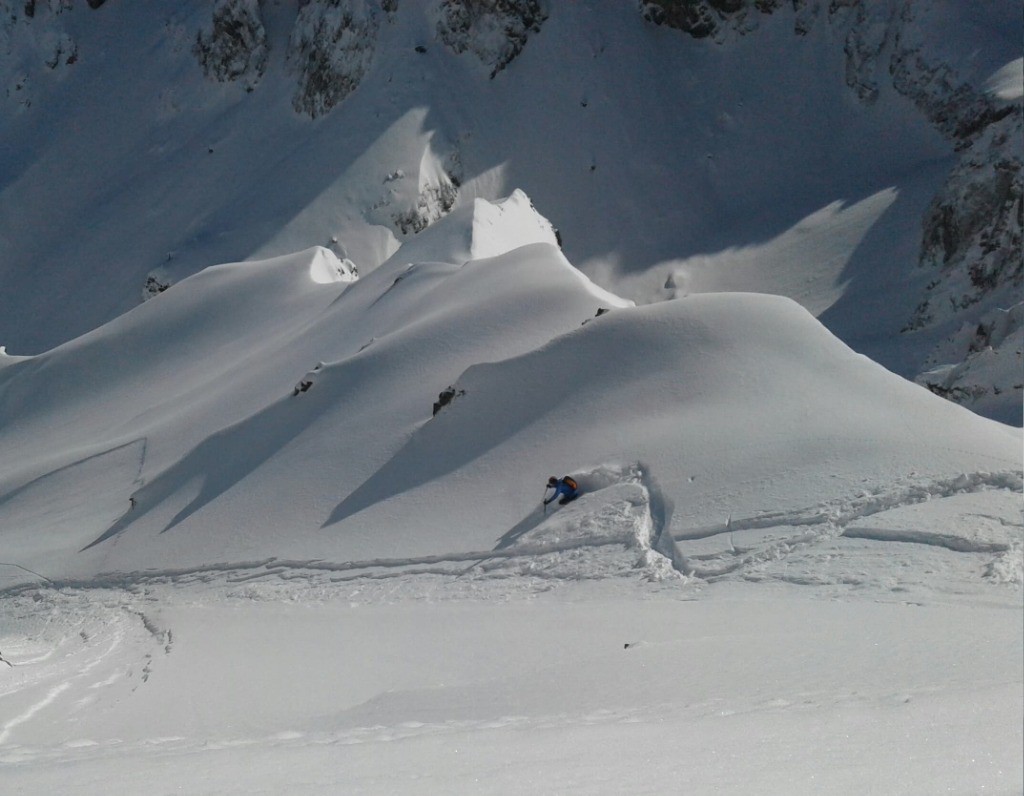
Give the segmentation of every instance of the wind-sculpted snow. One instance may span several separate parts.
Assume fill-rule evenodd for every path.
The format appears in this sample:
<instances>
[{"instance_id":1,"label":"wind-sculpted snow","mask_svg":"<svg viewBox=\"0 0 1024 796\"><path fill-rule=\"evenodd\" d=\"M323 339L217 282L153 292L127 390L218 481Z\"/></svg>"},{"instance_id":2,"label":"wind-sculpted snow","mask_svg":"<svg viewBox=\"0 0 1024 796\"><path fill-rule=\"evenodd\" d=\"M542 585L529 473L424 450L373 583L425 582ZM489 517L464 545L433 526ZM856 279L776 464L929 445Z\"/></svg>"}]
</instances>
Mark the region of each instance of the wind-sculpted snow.
<instances>
[{"instance_id":1,"label":"wind-sculpted snow","mask_svg":"<svg viewBox=\"0 0 1024 796\"><path fill-rule=\"evenodd\" d=\"M978 323L1020 284L1012 253L1021 246L1015 204L1020 167L1015 153L1020 19L1004 4L747 0L605 4L468 1L413 3L376 0L320 0L299 4L156 0L145 4L7 3L0 27L0 101L6 112L0 231L3 241L0 342L16 354L35 354L87 332L214 263L267 258L323 245L367 274L444 215L523 186L554 223L569 260L604 287L640 302L714 289L769 292L796 298L848 344L907 377L962 361L925 362L950 331L945 322ZM974 410L1004 419L1011 362L1005 357L945 390L953 399L981 388L1002 399L971 402ZM653 9L709 33L700 39L650 23ZM697 280L684 280L679 264L707 263Z\"/></svg>"},{"instance_id":2,"label":"wind-sculpted snow","mask_svg":"<svg viewBox=\"0 0 1024 796\"><path fill-rule=\"evenodd\" d=\"M851 352L799 306L786 299L740 294L705 295L636 308L589 283L549 241L514 248L517 239L551 240L552 231L521 192L500 205L480 201L436 224L369 276L353 282L333 255L322 248L272 261L217 267L176 285L122 318L49 354L13 362L2 370L5 448L19 453L3 462L0 516L17 519L24 539L50 528L46 506L55 506L49 488L71 495L94 489L93 514L61 543L56 537L14 562L53 579L164 563L164 568L246 559L409 560L495 549L497 539L561 546L560 522L582 510L617 541L644 525L645 545L680 563L667 539L681 529L748 512L764 512L835 499L862 483L878 484L916 472L935 476L1019 467L1019 433L951 406ZM584 483L593 494L536 529L537 489L551 473L591 473L618 462L644 462L628 488ZM124 450L125 464L96 481L88 464ZM437 395L450 387L458 397L440 412L432 412ZM592 520L580 518L575 548Z\"/></svg>"},{"instance_id":3,"label":"wind-sculpted snow","mask_svg":"<svg viewBox=\"0 0 1024 796\"><path fill-rule=\"evenodd\" d=\"M1018 790L1022 557L1020 431L975 416L855 354L788 298L712 293L638 308L594 286L550 243L551 229L519 194L505 204L454 211L359 281L327 250L214 268L174 285L125 317L39 357L0 359L0 765L15 791L109 793L112 772L125 792L148 792L156 781L191 792L295 791L297 770L316 792L405 792L429 778L428 791L478 793L483 763L497 793L560 782L575 791L658 790L670 782L715 789L821 790ZM542 506L547 476L568 474L581 486L574 502ZM685 754L658 755L638 772L635 762L667 742ZM448 387L453 399L434 415L432 402ZM742 750L721 766L721 749Z\"/></svg>"},{"instance_id":4,"label":"wind-sculpted snow","mask_svg":"<svg viewBox=\"0 0 1024 796\"><path fill-rule=\"evenodd\" d=\"M833 336L941 392L976 391L974 408L995 416L1019 388L1020 309L1005 308L1019 235L1019 13L998 2L703 0L685 3L354 0L90 3L0 2L0 607L0 761L5 789L17 793L233 793L1021 792L1024 536L1020 430L984 420L883 369ZM693 11L709 33L699 40L644 20L652 7ZM569 474L581 485L575 501L542 505L547 478ZM961 303L898 338L922 298ZM916 269L927 215L926 252L936 268Z\"/></svg>"}]
</instances>

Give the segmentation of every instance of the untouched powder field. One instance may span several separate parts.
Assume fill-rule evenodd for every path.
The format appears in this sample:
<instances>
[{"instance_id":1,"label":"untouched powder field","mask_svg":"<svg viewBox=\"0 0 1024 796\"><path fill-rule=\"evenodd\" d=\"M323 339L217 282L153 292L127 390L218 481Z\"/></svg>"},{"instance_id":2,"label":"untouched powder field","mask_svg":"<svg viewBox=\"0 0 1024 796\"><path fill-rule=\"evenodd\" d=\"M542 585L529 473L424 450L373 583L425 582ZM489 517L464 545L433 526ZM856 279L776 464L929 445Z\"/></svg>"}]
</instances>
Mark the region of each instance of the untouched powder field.
<instances>
[{"instance_id":1,"label":"untouched powder field","mask_svg":"<svg viewBox=\"0 0 1024 796\"><path fill-rule=\"evenodd\" d=\"M181 576L118 588L70 589L6 598L0 626L4 655L17 665L0 673L0 764L6 785L17 793L300 793L659 793L682 790L700 793L1015 793L1021 790L1021 628L1018 589L990 586L968 600L901 584L912 556L898 557L881 585L649 584L627 577L579 583L550 576L430 575L345 579L298 571ZM958 570L955 552L922 556L928 564Z\"/></svg>"}]
</instances>

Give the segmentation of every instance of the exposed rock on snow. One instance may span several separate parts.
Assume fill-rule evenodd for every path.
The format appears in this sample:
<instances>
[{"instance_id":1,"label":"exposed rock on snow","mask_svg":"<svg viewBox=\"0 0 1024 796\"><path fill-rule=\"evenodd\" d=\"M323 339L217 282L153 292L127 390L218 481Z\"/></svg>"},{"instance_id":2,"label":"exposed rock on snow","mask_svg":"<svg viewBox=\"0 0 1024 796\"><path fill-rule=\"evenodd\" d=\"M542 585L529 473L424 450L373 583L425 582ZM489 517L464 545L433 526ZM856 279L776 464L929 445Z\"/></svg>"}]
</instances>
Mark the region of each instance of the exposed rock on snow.
<instances>
[{"instance_id":1,"label":"exposed rock on snow","mask_svg":"<svg viewBox=\"0 0 1024 796\"><path fill-rule=\"evenodd\" d=\"M643 0L640 4L643 17L652 23L679 29L696 39L709 38L721 41L728 30L734 30L742 34L757 28L759 13L769 14L783 6L783 0ZM799 14L794 30L799 34L806 34L818 6L811 0L812 14L802 13L807 0L793 0L793 7Z\"/></svg>"},{"instance_id":2,"label":"exposed rock on snow","mask_svg":"<svg viewBox=\"0 0 1024 796\"><path fill-rule=\"evenodd\" d=\"M490 78L494 77L519 55L531 34L539 32L547 14L538 0L443 0L436 28L439 39L456 53L473 52L490 71Z\"/></svg>"},{"instance_id":3,"label":"exposed rock on snow","mask_svg":"<svg viewBox=\"0 0 1024 796\"><path fill-rule=\"evenodd\" d=\"M375 4L366 0L313 0L301 9L290 39L288 57L299 76L299 87L293 99L294 109L315 118L331 110L357 88L370 66L374 55L379 24Z\"/></svg>"},{"instance_id":4,"label":"exposed rock on snow","mask_svg":"<svg viewBox=\"0 0 1024 796\"><path fill-rule=\"evenodd\" d=\"M449 405L456 398L465 395L465 391L457 388L454 386L449 386L439 394L438 399L433 405L432 415L436 416L441 409Z\"/></svg>"},{"instance_id":5,"label":"exposed rock on snow","mask_svg":"<svg viewBox=\"0 0 1024 796\"><path fill-rule=\"evenodd\" d=\"M877 99L880 90L879 81L887 79L883 57L896 34L893 25L897 10L891 2L841 4L837 2L829 6L834 25L848 15L852 17L844 44L846 84L854 91L862 102L871 103Z\"/></svg>"},{"instance_id":6,"label":"exposed rock on snow","mask_svg":"<svg viewBox=\"0 0 1024 796\"><path fill-rule=\"evenodd\" d=\"M908 325L908 329L918 329L962 315L962 311L982 302L998 302L1008 307L1018 295L1022 284L1022 167L1020 144L1024 129L1020 107L991 124L967 146L942 190L933 200L924 223L920 266L936 271L936 275Z\"/></svg>"},{"instance_id":7,"label":"exposed rock on snow","mask_svg":"<svg viewBox=\"0 0 1024 796\"><path fill-rule=\"evenodd\" d=\"M310 277L316 284L330 284L338 282L355 282L358 278L358 272L354 263L346 258L340 258L332 249L323 247L315 247L309 270Z\"/></svg>"},{"instance_id":8,"label":"exposed rock on snow","mask_svg":"<svg viewBox=\"0 0 1024 796\"><path fill-rule=\"evenodd\" d=\"M716 33L721 23L744 8L748 4L741 0L648 0L642 4L645 18L658 25L666 25L683 31L696 38L705 38Z\"/></svg>"},{"instance_id":9,"label":"exposed rock on snow","mask_svg":"<svg viewBox=\"0 0 1024 796\"><path fill-rule=\"evenodd\" d=\"M395 226L404 234L417 234L451 211L455 204L458 194L457 188L442 171L436 184L427 184L417 196L415 206L394 216Z\"/></svg>"},{"instance_id":10,"label":"exposed rock on snow","mask_svg":"<svg viewBox=\"0 0 1024 796\"><path fill-rule=\"evenodd\" d=\"M267 35L261 18L259 0L220 0L213 6L211 22L202 30L198 32L193 50L208 78L222 82L244 80L247 89L252 90L262 76L266 67L268 55Z\"/></svg>"},{"instance_id":11,"label":"exposed rock on snow","mask_svg":"<svg viewBox=\"0 0 1024 796\"><path fill-rule=\"evenodd\" d=\"M458 149L450 147L447 156L435 151L435 142L430 140L424 148L417 173L408 173L402 169L393 170L383 178L383 194L369 209L370 216L379 223L392 227L403 235L417 234L452 211L458 200L458 193L463 171Z\"/></svg>"},{"instance_id":12,"label":"exposed rock on snow","mask_svg":"<svg viewBox=\"0 0 1024 796\"><path fill-rule=\"evenodd\" d=\"M916 381L939 395L1016 425L1021 423L1021 407L1024 400L1024 303L1019 303L1007 310L996 309L988 313L976 324L968 322L936 349L926 364L927 369Z\"/></svg>"},{"instance_id":13,"label":"exposed rock on snow","mask_svg":"<svg viewBox=\"0 0 1024 796\"><path fill-rule=\"evenodd\" d=\"M171 287L172 283L166 273L163 269L156 269L148 275L142 290L143 301L146 301L165 291Z\"/></svg>"},{"instance_id":14,"label":"exposed rock on snow","mask_svg":"<svg viewBox=\"0 0 1024 796\"><path fill-rule=\"evenodd\" d=\"M961 329L931 357L917 380L939 394L984 412L984 408L1009 422L1020 423L1021 341L1024 337L1024 315L1017 304L1024 281L1023 255L1024 192L1021 143L1024 136L1024 116L1013 91L981 93L962 83L954 88L945 68L921 73L932 78L906 87L906 71L901 67L894 71L894 81L912 96L937 125L953 138L962 156L930 206L923 225L920 266L935 273L904 331L922 329L960 319Z\"/></svg>"},{"instance_id":15,"label":"exposed rock on snow","mask_svg":"<svg viewBox=\"0 0 1024 796\"><path fill-rule=\"evenodd\" d=\"M42 5L33 1L21 3L0 0L0 78L3 82L3 95L22 109L30 107L33 101L32 88L36 74L56 71L76 63L79 58L79 46L58 17L71 8L69 0L56 0Z\"/></svg>"},{"instance_id":16,"label":"exposed rock on snow","mask_svg":"<svg viewBox=\"0 0 1024 796\"><path fill-rule=\"evenodd\" d=\"M316 366L306 373L302 379L297 382L293 390L293 396L297 396L310 390L314 385L324 366L324 362L319 362Z\"/></svg>"}]
</instances>

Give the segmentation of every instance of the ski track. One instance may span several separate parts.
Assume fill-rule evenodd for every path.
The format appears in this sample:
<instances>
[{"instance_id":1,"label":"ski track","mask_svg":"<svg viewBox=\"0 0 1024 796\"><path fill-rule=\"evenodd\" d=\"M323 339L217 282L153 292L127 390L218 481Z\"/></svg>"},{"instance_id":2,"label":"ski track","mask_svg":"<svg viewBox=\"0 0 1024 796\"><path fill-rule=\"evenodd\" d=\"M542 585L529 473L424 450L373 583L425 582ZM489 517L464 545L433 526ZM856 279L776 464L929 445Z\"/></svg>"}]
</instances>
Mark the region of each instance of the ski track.
<instances>
[{"instance_id":1,"label":"ski track","mask_svg":"<svg viewBox=\"0 0 1024 796\"><path fill-rule=\"evenodd\" d=\"M787 511L777 511L730 519L726 523L664 532L664 522L671 520L670 508L654 506L660 492L641 465L624 471L618 483L639 485L647 501L642 517L629 517L603 506L577 521L586 530L602 522L613 524L602 533L548 542L523 540L493 549L418 556L347 561L269 558L235 562L219 562L190 567L102 573L91 579L48 580L47 587L59 589L113 588L130 590L153 584L223 583L237 586L259 581L348 583L422 576L454 577L469 580L530 575L540 580L579 580L639 574L650 580L665 580L669 561L660 554L660 540L667 535L676 546L674 576L711 582L744 574L768 562L775 562L823 544L848 540L921 545L956 553L990 556L985 570L1010 573L992 580L1016 583L1021 546L1016 540L1007 542L976 540L946 533L878 528L852 524L884 512L938 498L988 491L1022 492L1024 476L1020 471L980 472L939 480L898 484L894 487ZM707 553L686 551L690 544L728 536L728 549ZM757 531L775 531L752 544L736 543L734 536ZM35 581L0 588L0 593L16 593L41 588ZM789 582L822 585L827 579L797 576L780 578ZM1024 526L994 515L985 517L1011 531ZM162 632L147 626L158 641Z\"/></svg>"},{"instance_id":2,"label":"ski track","mask_svg":"<svg viewBox=\"0 0 1024 796\"><path fill-rule=\"evenodd\" d=\"M317 599L384 602L415 597L433 600L507 597L544 591L561 582L615 578L666 582L666 589L732 580L837 589L871 586L873 599L884 599L877 587L903 593L907 587L851 570L829 571L828 562L842 554L842 544L860 545L851 555L877 547L891 561L889 545L910 546L955 562L969 559L979 588L1011 587L1006 595L1020 595L1024 541L994 542L923 530L898 530L854 524L878 514L931 500L988 491L1020 494L1024 473L978 473L923 483L898 483L889 488L808 507L730 519L726 524L670 532L678 549L671 578L664 576L668 559L654 552L672 507L652 508L658 486L641 467L624 472L622 482L634 492L608 492L609 502L593 501L573 521L593 536L549 542L524 539L509 547L415 557L339 562L317 559L259 559L171 569L105 573L93 579L34 583L1 590L36 623L19 646L1 638L17 678L0 697L15 714L0 723L0 765L153 755L173 757L250 747L261 749L389 743L424 736L510 729L523 730L652 721L650 708L570 714L495 717L335 728L328 732L302 732L290 729L264 736L215 737L199 741L178 736L146 738L130 742L78 738L53 746L19 742L19 729L46 720L47 710L85 711L100 690L144 688L159 657L172 653L173 635L149 611L147 601L159 602L159 588L206 584L230 600ZM722 701L686 704L684 714L691 719L756 711L781 712L814 708L825 700L862 705L896 696L809 693L796 700L773 699L752 705L732 705ZM941 594L945 571L925 558L923 580L930 595ZM1003 516L973 514L1020 537L1024 526ZM726 549L686 554L686 546L720 538ZM637 493L646 496L645 506L629 502ZM596 516L610 522L602 536Z\"/></svg>"},{"instance_id":3,"label":"ski track","mask_svg":"<svg viewBox=\"0 0 1024 796\"><path fill-rule=\"evenodd\" d=\"M600 709L577 713L559 713L524 715L501 715L484 718L426 721L408 720L395 723L351 726L324 732L289 729L262 736L234 736L196 740L178 736L146 738L131 742L115 739L99 742L84 737L53 746L9 746L0 749L0 764L20 764L56 761L66 764L85 759L131 757L142 755L181 756L251 747L274 749L319 746L338 747L399 742L425 736L507 730L536 731L606 725L645 723L660 720L678 720L681 712L689 720L811 710L826 704L848 706L867 706L888 700L909 703L917 693L838 693L830 692L796 692L791 699L781 698L760 699L752 703L734 704L720 698L692 702L684 706Z\"/></svg>"},{"instance_id":4,"label":"ski track","mask_svg":"<svg viewBox=\"0 0 1024 796\"><path fill-rule=\"evenodd\" d=\"M687 555L681 550L681 569L686 575L710 581L721 579L767 562L781 560L798 551L838 539L860 539L880 542L911 543L941 548L958 553L989 554L1011 554L1016 548L1014 544L973 540L953 535L914 530L903 531L859 526L855 528L848 527L853 523L881 513L939 498L995 490L1019 493L1024 489L1024 480L1020 471L1005 471L996 473L980 472L923 483L908 483L892 488L789 512L774 512L741 519L730 518L724 525L701 527L671 534L676 543L696 542L726 535L730 537L729 550L715 553ZM735 545L732 535L740 531L793 529L797 532L758 547L749 548ZM822 579L779 577L783 580L803 585L823 585ZM1024 526L995 517L1003 527L1020 528ZM718 566L701 565L705 561L718 561Z\"/></svg>"},{"instance_id":5,"label":"ski track","mask_svg":"<svg viewBox=\"0 0 1024 796\"><path fill-rule=\"evenodd\" d=\"M63 591L42 598L44 617L30 613L16 618L28 623L20 626L24 635L5 639L6 659L11 660L14 677L0 689L0 704L5 712L13 707L17 714L0 724L0 749L19 749L11 740L17 738L17 729L62 700L70 703L72 712L87 708L94 700L96 690L115 686L133 677L136 668L142 673L139 682L131 686L132 691L149 680L157 646L167 655L172 648L171 631L160 629L152 619L133 605L126 604L124 596L109 600L71 591ZM119 651L127 645L131 645L127 658ZM24 703L16 708L9 702L20 698ZM45 646L45 652L36 655L31 649ZM37 610L41 607L35 601L32 607Z\"/></svg>"}]
</instances>

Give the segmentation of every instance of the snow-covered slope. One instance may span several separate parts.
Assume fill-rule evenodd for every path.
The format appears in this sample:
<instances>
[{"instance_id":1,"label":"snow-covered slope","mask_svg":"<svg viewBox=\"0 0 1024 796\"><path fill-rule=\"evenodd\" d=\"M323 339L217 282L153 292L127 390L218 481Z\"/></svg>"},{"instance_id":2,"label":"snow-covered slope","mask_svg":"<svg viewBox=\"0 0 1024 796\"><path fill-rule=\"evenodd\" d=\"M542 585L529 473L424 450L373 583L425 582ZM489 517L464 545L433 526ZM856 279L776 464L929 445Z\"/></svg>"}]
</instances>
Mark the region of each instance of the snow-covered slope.
<instances>
[{"instance_id":1,"label":"snow-covered slope","mask_svg":"<svg viewBox=\"0 0 1024 796\"><path fill-rule=\"evenodd\" d=\"M94 332L39 356L12 361L0 370L3 445L1 523L5 547L17 563L55 578L161 566L169 569L276 557L347 562L384 558L409 559L490 551L501 540L537 534L536 491L549 473L574 472L594 494L573 509L586 517L620 501L616 490L633 489L634 519L646 528L643 544L672 553L671 537L736 516L792 511L911 480L948 480L967 472L974 485L1013 487L1020 462L1020 434L940 400L853 352L790 299L752 294L713 294L635 308L594 285L558 252L551 229L519 191L498 206L479 199L426 231L370 275L354 283L328 250L207 269Z\"/></svg>"},{"instance_id":2,"label":"snow-covered slope","mask_svg":"<svg viewBox=\"0 0 1024 796\"><path fill-rule=\"evenodd\" d=\"M1020 432L949 403L856 354L791 299L747 293L699 295L638 307L595 286L560 253L550 226L518 191L499 204L478 200L449 214L360 280L328 249L207 268L91 333L37 356L0 359L0 764L14 790L148 793L156 787L200 793L447 792L660 791L680 783L695 791L852 791L1019 790L1022 540ZM575 475L583 494L568 505L540 506L542 486L552 473Z\"/></svg>"},{"instance_id":3,"label":"snow-covered slope","mask_svg":"<svg viewBox=\"0 0 1024 796\"><path fill-rule=\"evenodd\" d=\"M936 391L1019 425L1021 324L1019 297L1019 13L1002 3L670 0L618 3L467 0L231 0L129 3L0 0L0 344L0 461L0 772L7 788L26 793L227 793L1022 792L1024 540L1021 432L937 397ZM582 493L566 505L540 503L548 475L574 475Z\"/></svg>"},{"instance_id":4,"label":"snow-covered slope","mask_svg":"<svg viewBox=\"0 0 1024 796\"><path fill-rule=\"evenodd\" d=\"M844 341L907 377L963 360L941 361L944 339L995 309L1008 310L1020 288L1020 185L1019 16L1007 4L881 1L871 4L781 2L600 4L458 0L400 4L382 0L316 0L302 4L233 0L86 5L54 2L0 3L0 102L4 115L0 169L0 342L17 354L36 353L89 331L134 306L149 286L171 284L216 263L267 258L323 245L367 273L428 225L477 197L494 200L522 186L557 227L568 258L601 285L641 302L698 291L725 289L783 294L802 302ZM1019 352L1003 350L996 382L945 391L983 411L1020 424ZM687 6L706 29L652 13L654 7Z\"/></svg>"}]
</instances>

